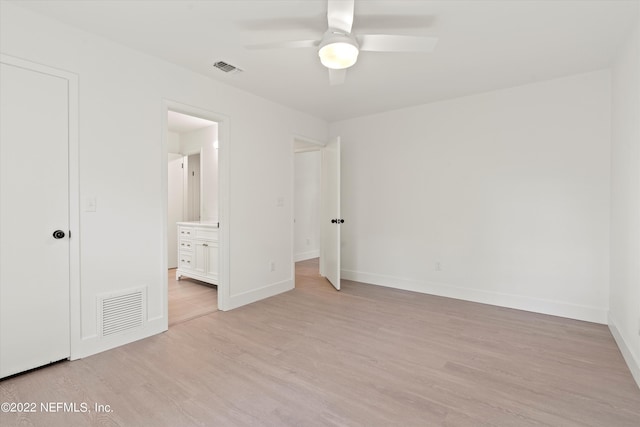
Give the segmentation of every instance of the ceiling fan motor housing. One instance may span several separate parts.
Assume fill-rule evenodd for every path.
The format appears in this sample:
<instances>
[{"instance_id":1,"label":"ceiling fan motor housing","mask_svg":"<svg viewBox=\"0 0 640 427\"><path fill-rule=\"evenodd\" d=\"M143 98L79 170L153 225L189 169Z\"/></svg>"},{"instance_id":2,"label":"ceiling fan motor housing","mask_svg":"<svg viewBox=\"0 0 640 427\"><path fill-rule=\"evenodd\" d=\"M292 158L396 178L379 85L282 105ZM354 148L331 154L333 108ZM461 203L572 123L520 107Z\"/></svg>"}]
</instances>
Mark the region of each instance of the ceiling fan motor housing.
<instances>
[{"instance_id":1,"label":"ceiling fan motor housing","mask_svg":"<svg viewBox=\"0 0 640 427\"><path fill-rule=\"evenodd\" d=\"M323 65L328 68L335 69L345 69L354 65L357 60L359 50L359 46L354 36L350 34L330 27L323 36L319 46L318 54Z\"/></svg>"}]
</instances>

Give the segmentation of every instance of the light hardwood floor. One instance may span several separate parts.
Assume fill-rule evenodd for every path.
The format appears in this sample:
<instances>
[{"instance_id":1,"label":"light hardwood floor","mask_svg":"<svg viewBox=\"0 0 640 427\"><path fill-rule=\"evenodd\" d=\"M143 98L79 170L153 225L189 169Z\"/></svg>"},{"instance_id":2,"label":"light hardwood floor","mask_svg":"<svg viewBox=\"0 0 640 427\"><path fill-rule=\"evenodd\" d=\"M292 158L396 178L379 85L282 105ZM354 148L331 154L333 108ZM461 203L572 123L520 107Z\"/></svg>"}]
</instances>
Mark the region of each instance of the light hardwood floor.
<instances>
[{"instance_id":1,"label":"light hardwood floor","mask_svg":"<svg viewBox=\"0 0 640 427\"><path fill-rule=\"evenodd\" d=\"M196 318L217 311L217 287L194 279L182 277L178 282L175 276L176 269L170 269L168 272L168 311L169 317L168 322L170 327L176 324Z\"/></svg>"},{"instance_id":2,"label":"light hardwood floor","mask_svg":"<svg viewBox=\"0 0 640 427\"><path fill-rule=\"evenodd\" d=\"M229 312L217 312L175 325L165 333L75 362L66 362L0 382L1 401L20 402L85 402L111 405L112 413L61 413L1 414L0 425L71 426L311 426L340 425L367 426L559 426L636 427L640 425L640 390L636 386L606 326L345 281L339 293L317 274L317 263L310 261L297 264L297 289Z\"/></svg>"}]
</instances>

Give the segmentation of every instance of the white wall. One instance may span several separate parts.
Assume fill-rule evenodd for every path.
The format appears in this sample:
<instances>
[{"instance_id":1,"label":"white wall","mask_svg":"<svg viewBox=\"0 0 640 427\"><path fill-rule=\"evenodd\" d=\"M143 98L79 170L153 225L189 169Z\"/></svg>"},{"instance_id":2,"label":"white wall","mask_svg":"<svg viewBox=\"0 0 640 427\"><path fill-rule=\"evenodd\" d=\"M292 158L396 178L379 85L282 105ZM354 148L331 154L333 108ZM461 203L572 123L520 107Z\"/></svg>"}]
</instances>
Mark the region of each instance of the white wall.
<instances>
[{"instance_id":1,"label":"white wall","mask_svg":"<svg viewBox=\"0 0 640 427\"><path fill-rule=\"evenodd\" d=\"M180 145L181 153L186 154L184 155L191 154L200 153L201 148L207 146L213 146L213 143L218 140L218 127L217 124L215 125L180 134Z\"/></svg>"},{"instance_id":2,"label":"white wall","mask_svg":"<svg viewBox=\"0 0 640 427\"><path fill-rule=\"evenodd\" d=\"M169 269L178 267L178 246L177 227L176 223L184 220L184 180L183 159L182 154L168 153L168 171L167 178L168 200L167 229L167 266Z\"/></svg>"},{"instance_id":3,"label":"white wall","mask_svg":"<svg viewBox=\"0 0 640 427\"><path fill-rule=\"evenodd\" d=\"M294 216L295 220L294 231L294 261L300 261L319 257L320 249L320 190L321 168L321 150L295 153L295 172L294 191L295 207Z\"/></svg>"},{"instance_id":4,"label":"white wall","mask_svg":"<svg viewBox=\"0 0 640 427\"><path fill-rule=\"evenodd\" d=\"M176 132L174 132L168 131L168 135L167 133L168 139L167 148L169 153L181 153L180 138L180 134Z\"/></svg>"},{"instance_id":5,"label":"white wall","mask_svg":"<svg viewBox=\"0 0 640 427\"><path fill-rule=\"evenodd\" d=\"M291 139L293 134L302 134L320 140L327 140L327 122L292 110L179 67L33 13L3 1L0 17L0 52L77 73L79 77L79 102L80 186L81 196L96 195L98 210L94 213L81 212L81 330L78 336L72 336L72 357L81 357L162 331L166 326L166 296L162 291L162 284L166 279L162 241L164 226L162 214L165 197L161 177L166 171L166 151L162 151L163 111L162 100L166 99L223 115L229 119L230 223L230 305L234 306L292 288L292 180ZM96 295L140 286L148 287L148 324L142 331L105 339L97 337ZM284 198L285 206L281 208L275 203L280 196ZM276 263L276 272L268 271L271 259Z\"/></svg>"},{"instance_id":6,"label":"white wall","mask_svg":"<svg viewBox=\"0 0 640 427\"><path fill-rule=\"evenodd\" d=\"M606 323L609 289L609 216L610 72L600 71L334 123L329 134L342 137L342 216L346 221L342 228L342 278L592 321Z\"/></svg>"},{"instance_id":7,"label":"white wall","mask_svg":"<svg viewBox=\"0 0 640 427\"><path fill-rule=\"evenodd\" d=\"M638 384L640 385L640 83L640 37L637 24L626 44L619 53L612 69L612 146L611 217L611 254L610 305L609 320L610 328Z\"/></svg>"},{"instance_id":8,"label":"white wall","mask_svg":"<svg viewBox=\"0 0 640 427\"><path fill-rule=\"evenodd\" d=\"M192 132L183 135L182 140L185 151L191 142L192 136L198 136L192 141L202 140L200 144L201 170L201 213L200 217L202 221L210 221L217 222L219 218L218 211L219 202L218 159L218 150L214 145L218 140L217 124L215 125Z\"/></svg>"},{"instance_id":9,"label":"white wall","mask_svg":"<svg viewBox=\"0 0 640 427\"><path fill-rule=\"evenodd\" d=\"M201 173L202 178L201 219L207 221L217 222L219 218L218 209L219 204L218 177L218 151L213 144L209 144L203 147L201 155L202 168Z\"/></svg>"}]
</instances>

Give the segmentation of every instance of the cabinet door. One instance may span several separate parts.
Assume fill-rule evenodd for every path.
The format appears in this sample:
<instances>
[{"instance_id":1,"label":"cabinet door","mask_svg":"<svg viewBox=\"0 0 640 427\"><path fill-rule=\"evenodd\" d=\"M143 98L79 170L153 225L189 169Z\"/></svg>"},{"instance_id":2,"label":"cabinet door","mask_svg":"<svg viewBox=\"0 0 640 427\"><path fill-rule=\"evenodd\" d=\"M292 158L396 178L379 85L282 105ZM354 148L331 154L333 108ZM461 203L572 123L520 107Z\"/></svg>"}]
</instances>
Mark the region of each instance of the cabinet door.
<instances>
[{"instance_id":1,"label":"cabinet door","mask_svg":"<svg viewBox=\"0 0 640 427\"><path fill-rule=\"evenodd\" d=\"M203 242L193 242L194 257L194 261L193 266L194 271L200 274L206 274L207 264L207 258L208 254L207 247L208 249L207 243Z\"/></svg>"},{"instance_id":2,"label":"cabinet door","mask_svg":"<svg viewBox=\"0 0 640 427\"><path fill-rule=\"evenodd\" d=\"M217 242L215 243L208 242L208 246L206 249L207 260L206 267L206 275L211 277L217 279L218 275L218 258L219 250Z\"/></svg>"}]
</instances>

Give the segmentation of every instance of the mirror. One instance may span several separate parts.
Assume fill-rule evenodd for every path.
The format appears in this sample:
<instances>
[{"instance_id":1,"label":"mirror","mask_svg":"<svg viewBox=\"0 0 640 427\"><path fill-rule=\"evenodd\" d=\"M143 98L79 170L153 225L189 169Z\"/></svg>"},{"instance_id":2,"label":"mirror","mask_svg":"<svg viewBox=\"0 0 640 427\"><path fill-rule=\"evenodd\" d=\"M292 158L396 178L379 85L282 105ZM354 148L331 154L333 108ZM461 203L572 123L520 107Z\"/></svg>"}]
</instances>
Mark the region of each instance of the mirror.
<instances>
[{"instance_id":1,"label":"mirror","mask_svg":"<svg viewBox=\"0 0 640 427\"><path fill-rule=\"evenodd\" d=\"M182 161L183 177L183 208L182 221L195 221L218 222L218 182L217 123L212 121L195 117L172 111L168 111L168 143L169 161L181 157Z\"/></svg>"}]
</instances>

